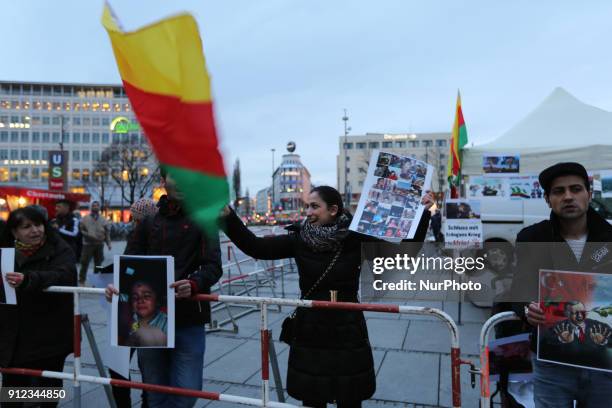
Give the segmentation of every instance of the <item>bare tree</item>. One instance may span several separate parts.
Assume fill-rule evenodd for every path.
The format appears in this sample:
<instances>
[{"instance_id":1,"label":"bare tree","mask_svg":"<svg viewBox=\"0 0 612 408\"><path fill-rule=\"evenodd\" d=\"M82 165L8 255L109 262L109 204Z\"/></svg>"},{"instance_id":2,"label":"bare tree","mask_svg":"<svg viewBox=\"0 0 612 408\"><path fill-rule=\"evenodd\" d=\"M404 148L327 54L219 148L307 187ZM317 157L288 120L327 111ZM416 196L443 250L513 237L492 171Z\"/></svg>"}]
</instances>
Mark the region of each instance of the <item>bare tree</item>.
<instances>
[{"instance_id":1,"label":"bare tree","mask_svg":"<svg viewBox=\"0 0 612 408\"><path fill-rule=\"evenodd\" d=\"M94 174L98 168L99 180L103 181L109 179L117 185L121 194L122 201L129 205L133 204L136 200L150 195L155 182L159 180L159 167L152 150L146 141L136 135L125 136L123 139L114 141L102 152L100 160L94 165ZM106 189L102 184L99 189Z\"/></svg>"}]
</instances>

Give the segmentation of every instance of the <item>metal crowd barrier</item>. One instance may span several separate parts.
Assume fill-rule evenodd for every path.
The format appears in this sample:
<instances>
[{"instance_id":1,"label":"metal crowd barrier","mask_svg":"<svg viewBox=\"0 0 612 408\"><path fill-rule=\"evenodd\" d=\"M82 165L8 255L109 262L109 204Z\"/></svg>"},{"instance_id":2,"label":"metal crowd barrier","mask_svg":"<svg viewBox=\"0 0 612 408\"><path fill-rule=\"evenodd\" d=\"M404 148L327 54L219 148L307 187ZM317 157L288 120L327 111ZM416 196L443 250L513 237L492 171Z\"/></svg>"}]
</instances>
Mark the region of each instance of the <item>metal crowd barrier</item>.
<instances>
[{"instance_id":1,"label":"metal crowd barrier","mask_svg":"<svg viewBox=\"0 0 612 408\"><path fill-rule=\"evenodd\" d=\"M481 376L480 387L481 389L480 408L490 408L491 398L489 375L490 372L489 367L489 348L488 346L491 330L498 324L505 321L521 320L514 312L509 311L496 314L487 320L484 324L481 330L479 343L480 347L480 359L481 365L480 369L477 373Z\"/></svg>"},{"instance_id":2,"label":"metal crowd barrier","mask_svg":"<svg viewBox=\"0 0 612 408\"><path fill-rule=\"evenodd\" d=\"M406 314L427 315L433 316L445 322L451 334L451 368L452 400L453 408L461 408L460 365L471 363L460 359L459 334L458 327L452 318L442 310L428 307L404 306L389 304L376 304L288 299L265 297L247 297L215 294L207 295L202 294L194 296L190 300L201 301L240 303L259 306L261 317L261 398L257 399L225 394L123 380L112 379L81 374L81 316L79 299L81 294L91 294L104 295L104 289L75 287L51 286L46 291L56 293L72 293L74 297L74 372L70 373L16 368L0 368L1 373L16 374L60 379L73 381L74 394L73 407L81 407L80 382L86 382L152 391L213 400L232 402L246 405L279 408L296 406L289 404L270 400L269 377L269 352L270 332L268 328L268 305L292 306L319 309L328 309Z\"/></svg>"}]
</instances>

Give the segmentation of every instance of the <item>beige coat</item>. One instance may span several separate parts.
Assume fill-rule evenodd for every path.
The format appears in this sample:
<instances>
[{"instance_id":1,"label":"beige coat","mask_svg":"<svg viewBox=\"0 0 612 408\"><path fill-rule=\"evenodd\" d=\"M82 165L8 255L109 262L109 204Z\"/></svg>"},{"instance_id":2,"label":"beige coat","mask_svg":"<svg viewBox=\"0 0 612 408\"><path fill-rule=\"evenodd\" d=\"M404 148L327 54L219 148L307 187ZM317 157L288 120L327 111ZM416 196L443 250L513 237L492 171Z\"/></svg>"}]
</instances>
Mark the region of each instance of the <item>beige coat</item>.
<instances>
[{"instance_id":1,"label":"beige coat","mask_svg":"<svg viewBox=\"0 0 612 408\"><path fill-rule=\"evenodd\" d=\"M86 215L80 222L80 230L83 235L83 245L100 245L104 243L110 243L110 225L107 219L106 219L101 215L98 216L97 220L90 215Z\"/></svg>"}]
</instances>

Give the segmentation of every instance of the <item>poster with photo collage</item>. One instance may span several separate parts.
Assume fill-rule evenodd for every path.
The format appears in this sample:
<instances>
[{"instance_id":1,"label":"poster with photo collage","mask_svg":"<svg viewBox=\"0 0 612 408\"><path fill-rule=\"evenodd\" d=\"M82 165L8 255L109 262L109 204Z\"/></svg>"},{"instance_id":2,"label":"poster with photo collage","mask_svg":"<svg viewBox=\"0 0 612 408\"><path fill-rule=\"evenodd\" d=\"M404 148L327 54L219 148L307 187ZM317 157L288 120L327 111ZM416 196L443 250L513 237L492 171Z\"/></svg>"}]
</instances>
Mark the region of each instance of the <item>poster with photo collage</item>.
<instances>
[{"instance_id":1,"label":"poster with photo collage","mask_svg":"<svg viewBox=\"0 0 612 408\"><path fill-rule=\"evenodd\" d=\"M370 163L358 206L350 227L351 230L392 242L413 238L424 210L421 200L426 191L430 189L433 167L424 162L408 157L382 151L374 150L370 159Z\"/></svg>"}]
</instances>

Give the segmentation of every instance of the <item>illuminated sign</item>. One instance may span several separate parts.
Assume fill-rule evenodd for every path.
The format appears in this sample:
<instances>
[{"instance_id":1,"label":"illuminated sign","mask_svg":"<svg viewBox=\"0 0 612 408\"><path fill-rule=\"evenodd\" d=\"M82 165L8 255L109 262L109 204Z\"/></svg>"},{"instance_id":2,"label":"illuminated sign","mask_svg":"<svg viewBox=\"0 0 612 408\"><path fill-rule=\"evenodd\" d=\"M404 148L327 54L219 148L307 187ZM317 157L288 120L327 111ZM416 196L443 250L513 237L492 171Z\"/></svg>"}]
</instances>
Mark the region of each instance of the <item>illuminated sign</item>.
<instances>
[{"instance_id":1,"label":"illuminated sign","mask_svg":"<svg viewBox=\"0 0 612 408\"><path fill-rule=\"evenodd\" d=\"M60 191L65 190L67 186L67 152L63 151L49 151L49 178L48 180L49 190Z\"/></svg>"},{"instance_id":2,"label":"illuminated sign","mask_svg":"<svg viewBox=\"0 0 612 408\"><path fill-rule=\"evenodd\" d=\"M139 124L131 121L125 117L122 116L114 118L110 125L110 130L114 133L123 134L131 132L140 130Z\"/></svg>"}]
</instances>

